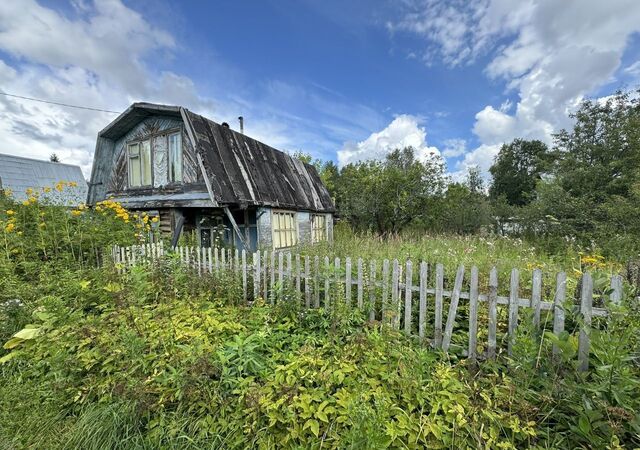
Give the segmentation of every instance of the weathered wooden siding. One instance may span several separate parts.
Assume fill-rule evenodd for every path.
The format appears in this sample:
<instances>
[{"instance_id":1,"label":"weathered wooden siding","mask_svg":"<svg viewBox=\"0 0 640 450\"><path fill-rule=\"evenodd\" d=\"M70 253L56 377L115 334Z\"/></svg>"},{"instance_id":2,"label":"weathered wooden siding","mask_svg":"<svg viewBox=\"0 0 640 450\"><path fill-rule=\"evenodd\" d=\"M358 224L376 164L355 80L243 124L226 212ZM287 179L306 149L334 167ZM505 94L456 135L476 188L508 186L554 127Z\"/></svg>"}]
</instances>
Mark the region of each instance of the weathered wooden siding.
<instances>
[{"instance_id":1,"label":"weathered wooden siding","mask_svg":"<svg viewBox=\"0 0 640 450\"><path fill-rule=\"evenodd\" d=\"M271 214L271 208L267 207L261 207L257 209L258 244L258 248L272 249L273 245L272 233Z\"/></svg>"},{"instance_id":2,"label":"weathered wooden siding","mask_svg":"<svg viewBox=\"0 0 640 450\"><path fill-rule=\"evenodd\" d=\"M301 244L311 244L311 213L302 211L296 214L297 223L298 229L298 239Z\"/></svg>"},{"instance_id":3,"label":"weathered wooden siding","mask_svg":"<svg viewBox=\"0 0 640 450\"><path fill-rule=\"evenodd\" d=\"M203 181L198 167L196 155L190 140L184 130L182 121L176 118L161 116L152 116L144 119L124 135L115 141L114 148L113 164L107 187L107 193L118 194L127 190L128 180L126 144L131 141L151 138L154 151L152 156L154 173L154 187L159 188L166 186L168 182L167 174L168 168L167 142L165 132L181 130L182 136L183 160L183 183L188 184ZM161 151L159 158L156 154L156 150ZM158 174L163 171L163 175Z\"/></svg>"}]
</instances>

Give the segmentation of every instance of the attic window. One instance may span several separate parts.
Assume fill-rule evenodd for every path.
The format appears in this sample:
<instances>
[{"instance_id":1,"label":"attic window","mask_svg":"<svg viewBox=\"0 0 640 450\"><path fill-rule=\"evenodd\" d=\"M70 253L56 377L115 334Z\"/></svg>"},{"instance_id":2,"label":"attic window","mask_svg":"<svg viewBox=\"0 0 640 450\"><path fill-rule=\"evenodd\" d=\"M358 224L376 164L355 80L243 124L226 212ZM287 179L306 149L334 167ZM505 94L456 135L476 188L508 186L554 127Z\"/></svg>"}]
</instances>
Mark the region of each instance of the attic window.
<instances>
[{"instance_id":1,"label":"attic window","mask_svg":"<svg viewBox=\"0 0 640 450\"><path fill-rule=\"evenodd\" d=\"M129 187L135 187L148 186L152 184L151 157L151 149L149 140L145 140L139 142L128 144L128 155Z\"/></svg>"},{"instance_id":2,"label":"attic window","mask_svg":"<svg viewBox=\"0 0 640 450\"><path fill-rule=\"evenodd\" d=\"M168 136L169 158L169 182L182 182L183 179L182 174L182 154L181 135L178 131L177 133L173 133Z\"/></svg>"}]
</instances>

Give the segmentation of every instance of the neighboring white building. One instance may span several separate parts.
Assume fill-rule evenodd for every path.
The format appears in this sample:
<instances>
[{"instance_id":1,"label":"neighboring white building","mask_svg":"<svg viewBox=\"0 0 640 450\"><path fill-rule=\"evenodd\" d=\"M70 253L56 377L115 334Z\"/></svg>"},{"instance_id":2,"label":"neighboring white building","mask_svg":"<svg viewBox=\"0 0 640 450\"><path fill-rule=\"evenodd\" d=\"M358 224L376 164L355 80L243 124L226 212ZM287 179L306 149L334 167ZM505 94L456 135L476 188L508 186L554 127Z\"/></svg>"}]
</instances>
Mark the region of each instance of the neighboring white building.
<instances>
[{"instance_id":1,"label":"neighboring white building","mask_svg":"<svg viewBox=\"0 0 640 450\"><path fill-rule=\"evenodd\" d=\"M40 198L51 203L66 206L74 206L86 202L88 187L87 183L79 166L34 159L4 154L0 154L0 189L11 191L14 199L21 202L27 198L26 190L30 188L40 193ZM55 190L54 186L61 181L69 183L76 183L75 187L66 186L62 191ZM44 188L51 188L49 192L44 192Z\"/></svg>"}]
</instances>

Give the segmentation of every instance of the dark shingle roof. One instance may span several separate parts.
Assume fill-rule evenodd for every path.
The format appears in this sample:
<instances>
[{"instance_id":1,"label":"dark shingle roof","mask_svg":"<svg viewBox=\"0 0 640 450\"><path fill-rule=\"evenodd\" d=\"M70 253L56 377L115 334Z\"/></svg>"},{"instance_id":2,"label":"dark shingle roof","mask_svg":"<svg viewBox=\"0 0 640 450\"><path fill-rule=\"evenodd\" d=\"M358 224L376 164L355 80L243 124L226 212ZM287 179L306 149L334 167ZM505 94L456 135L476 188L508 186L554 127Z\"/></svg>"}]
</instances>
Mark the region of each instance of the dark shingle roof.
<instances>
[{"instance_id":1,"label":"dark shingle roof","mask_svg":"<svg viewBox=\"0 0 640 450\"><path fill-rule=\"evenodd\" d=\"M189 124L197 141L196 149L201 154L205 168L212 182L212 189L218 203L231 203L269 205L286 208L305 209L319 211L333 211L334 207L329 194L314 167L269 146L248 136L216 123L202 116L186 111Z\"/></svg>"}]
</instances>

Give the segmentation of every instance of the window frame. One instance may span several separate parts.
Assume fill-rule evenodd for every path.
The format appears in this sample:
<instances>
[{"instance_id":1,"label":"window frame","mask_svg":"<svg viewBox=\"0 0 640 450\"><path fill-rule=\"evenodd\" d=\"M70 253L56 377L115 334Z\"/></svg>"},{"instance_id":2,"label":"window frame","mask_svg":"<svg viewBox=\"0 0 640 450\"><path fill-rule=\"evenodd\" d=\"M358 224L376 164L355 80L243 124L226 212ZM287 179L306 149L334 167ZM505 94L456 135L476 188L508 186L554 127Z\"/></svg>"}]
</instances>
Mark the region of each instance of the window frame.
<instances>
[{"instance_id":1,"label":"window frame","mask_svg":"<svg viewBox=\"0 0 640 450\"><path fill-rule=\"evenodd\" d=\"M154 155L152 143L153 143L151 136L145 138L128 141L126 143L127 173L128 179L128 189L145 189L153 186L154 178L153 163L154 165ZM148 142L149 148L149 184L144 184L143 151L143 146L144 142ZM140 184L133 185L132 180L132 159L136 158L138 162L139 168ZM131 148L136 145L138 154L135 156L131 156Z\"/></svg>"},{"instance_id":2,"label":"window frame","mask_svg":"<svg viewBox=\"0 0 640 450\"><path fill-rule=\"evenodd\" d=\"M311 222L311 243L314 244L328 241L328 234L327 225L328 221L327 219L327 215L323 213L312 213L310 218ZM316 226L317 219L321 219L322 227ZM317 232L321 230L322 232L322 237L317 239Z\"/></svg>"},{"instance_id":3,"label":"window frame","mask_svg":"<svg viewBox=\"0 0 640 450\"><path fill-rule=\"evenodd\" d=\"M167 140L167 180L168 184L179 184L184 183L184 156L183 137L182 128L176 128L178 129L167 130L164 134ZM180 156L179 154L180 164L180 179L178 180L173 179L171 174L172 164L171 150L170 141L170 137L174 135L179 136L179 148Z\"/></svg>"},{"instance_id":4,"label":"window frame","mask_svg":"<svg viewBox=\"0 0 640 450\"><path fill-rule=\"evenodd\" d=\"M299 243L299 229L296 211L286 210L275 210L271 209L271 224L272 246L274 250L278 250L290 248L297 246ZM280 217L290 217L291 221L291 227L282 228L280 224ZM285 239L285 245L282 245L282 239L284 233ZM291 233L291 242L289 245L289 237L288 233ZM275 245L277 241L279 245Z\"/></svg>"}]
</instances>

